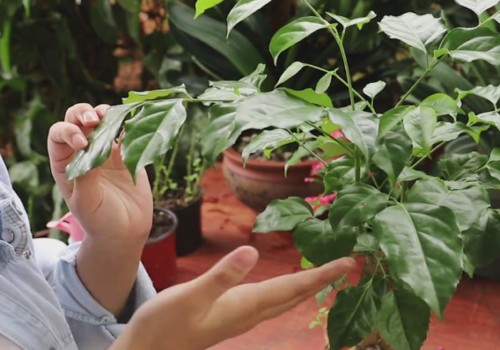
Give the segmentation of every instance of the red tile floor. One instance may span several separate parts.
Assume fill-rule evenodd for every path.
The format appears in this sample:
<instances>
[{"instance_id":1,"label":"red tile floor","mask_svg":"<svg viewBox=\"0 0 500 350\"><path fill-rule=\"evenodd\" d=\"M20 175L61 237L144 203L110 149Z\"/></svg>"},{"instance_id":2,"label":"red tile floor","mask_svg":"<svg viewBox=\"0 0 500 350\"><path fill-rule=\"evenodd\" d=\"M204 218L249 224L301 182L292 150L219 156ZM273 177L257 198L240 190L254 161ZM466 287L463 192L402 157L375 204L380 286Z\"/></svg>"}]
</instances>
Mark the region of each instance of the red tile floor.
<instances>
[{"instance_id":1,"label":"red tile floor","mask_svg":"<svg viewBox=\"0 0 500 350\"><path fill-rule=\"evenodd\" d=\"M193 278L206 271L215 261L239 245L251 245L257 248L260 253L260 259L256 267L247 278L247 282L254 282L299 270L300 255L294 249L287 233L252 234L251 229L256 214L240 202L232 193L223 179L220 168L216 167L207 172L203 180L204 190L204 202L202 206L204 245L195 252L178 260L179 274L178 279L179 283ZM477 279L464 279L459 285L457 293L450 303L441 321L433 317L428 338L423 347L424 350L500 350L500 283ZM275 319L263 323L244 335L231 339L211 348L213 350L323 350L325 345L323 329L319 328L309 329L309 324L315 317L319 308L314 297L299 306Z\"/></svg>"}]
</instances>

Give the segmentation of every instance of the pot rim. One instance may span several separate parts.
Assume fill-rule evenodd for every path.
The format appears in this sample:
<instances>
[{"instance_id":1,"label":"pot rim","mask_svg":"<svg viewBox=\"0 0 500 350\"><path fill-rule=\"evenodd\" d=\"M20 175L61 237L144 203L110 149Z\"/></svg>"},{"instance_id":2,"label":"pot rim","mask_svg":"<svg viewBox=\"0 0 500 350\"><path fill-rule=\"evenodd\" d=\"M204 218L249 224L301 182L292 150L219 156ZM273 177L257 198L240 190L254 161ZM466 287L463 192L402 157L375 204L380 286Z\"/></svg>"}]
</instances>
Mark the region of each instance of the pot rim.
<instances>
[{"instance_id":1,"label":"pot rim","mask_svg":"<svg viewBox=\"0 0 500 350\"><path fill-rule=\"evenodd\" d=\"M153 211L161 211L165 212L172 218L173 222L171 226L167 231L156 237L148 237L147 242L146 240L146 245L149 244L155 243L163 240L167 238L171 235L174 234L178 226L178 219L174 212L165 208L155 207L154 206Z\"/></svg>"},{"instance_id":2,"label":"pot rim","mask_svg":"<svg viewBox=\"0 0 500 350\"><path fill-rule=\"evenodd\" d=\"M268 168L282 168L286 166L286 162L282 161L266 160L253 159L249 159L245 162L246 166L250 166ZM243 160L240 153L239 153L231 147L223 151L224 156L229 158L233 161L237 162L243 166ZM308 160L306 161L301 161L289 167L290 168L310 167L319 162L316 160Z\"/></svg>"}]
</instances>

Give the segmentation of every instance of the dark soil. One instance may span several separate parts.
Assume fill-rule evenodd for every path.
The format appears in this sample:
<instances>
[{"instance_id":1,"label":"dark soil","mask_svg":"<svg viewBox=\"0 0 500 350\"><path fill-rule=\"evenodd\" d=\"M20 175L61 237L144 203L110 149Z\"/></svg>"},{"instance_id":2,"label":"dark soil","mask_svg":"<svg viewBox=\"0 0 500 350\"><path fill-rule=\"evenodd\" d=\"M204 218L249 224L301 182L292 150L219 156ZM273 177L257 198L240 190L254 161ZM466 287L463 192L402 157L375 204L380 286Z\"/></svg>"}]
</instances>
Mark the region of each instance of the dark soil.
<instances>
[{"instance_id":1,"label":"dark soil","mask_svg":"<svg viewBox=\"0 0 500 350\"><path fill-rule=\"evenodd\" d=\"M188 207L193 201L186 201L185 188L179 185L178 189L172 190L168 190L162 199L156 201L155 206L163 208L167 208L174 211L180 209Z\"/></svg>"},{"instance_id":2,"label":"dark soil","mask_svg":"<svg viewBox=\"0 0 500 350\"><path fill-rule=\"evenodd\" d=\"M153 223L152 228L150 234L150 238L155 238L160 236L164 233L172 228L174 224L174 220L171 215L167 212L160 210L153 210Z\"/></svg>"}]
</instances>

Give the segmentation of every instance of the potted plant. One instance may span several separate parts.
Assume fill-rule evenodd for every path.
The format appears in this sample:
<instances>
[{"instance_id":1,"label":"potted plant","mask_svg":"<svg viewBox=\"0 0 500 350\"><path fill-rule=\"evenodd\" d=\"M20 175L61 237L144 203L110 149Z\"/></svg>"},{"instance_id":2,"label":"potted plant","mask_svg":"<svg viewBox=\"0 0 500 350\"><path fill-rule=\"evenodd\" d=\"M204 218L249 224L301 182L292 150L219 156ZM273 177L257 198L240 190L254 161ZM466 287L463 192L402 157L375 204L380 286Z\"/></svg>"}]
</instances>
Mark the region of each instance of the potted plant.
<instances>
[{"instance_id":1,"label":"potted plant","mask_svg":"<svg viewBox=\"0 0 500 350\"><path fill-rule=\"evenodd\" d=\"M183 256L196 250L202 243L201 216L202 195L201 178L206 166L201 156L201 149L200 145L204 122L202 110L195 105L191 105L188 112L189 116L183 124L173 142L172 148L152 164L152 186L153 198L155 207L169 209L176 215L178 222L176 233L176 252L178 256Z\"/></svg>"},{"instance_id":2,"label":"potted plant","mask_svg":"<svg viewBox=\"0 0 500 350\"><path fill-rule=\"evenodd\" d=\"M319 32L295 45L294 49L283 53L287 57L273 64L273 59L267 49L267 42L281 25L306 15L309 10L302 1L288 1L272 2L261 11L254 12L251 17L241 18L243 5L232 8L237 1L223 1L213 10L213 3L200 1L196 2L196 11L188 6L178 2L169 3L170 23L173 33L181 46L192 54L209 75L220 81L248 74L259 63L266 63L264 91L277 82L289 63L295 61L309 62L330 70L341 60L341 53L326 32ZM322 190L321 182L306 182L316 159L307 152L302 152L302 161L290 159L291 151L298 149L294 143L280 147L270 156L260 152L242 157L241 152L253 132L247 129L234 145L225 150L222 167L224 175L231 189L240 200L257 211L261 211L271 200L291 196L309 197ZM361 88L368 81L384 74L386 66L391 66L390 59L397 50L397 46L377 35L376 23L367 23L362 36L357 31L348 31L345 39L345 53L350 59L351 72L358 77L354 85ZM383 6L383 1L356 3L321 2L322 12L328 11L344 16L354 15L376 9L383 11L379 15L405 12L409 10L427 8L430 2L398 1L392 6ZM280 82L280 86L292 89L297 93L308 94L311 84L321 78L322 71L309 69ZM345 91L339 88L340 82L333 80L329 86L324 85L328 95L334 99L345 96ZM264 1L250 5L253 11L269 2ZM317 94L317 102L329 104L329 99ZM228 31L225 27L224 17L228 15Z\"/></svg>"},{"instance_id":3,"label":"potted plant","mask_svg":"<svg viewBox=\"0 0 500 350\"><path fill-rule=\"evenodd\" d=\"M308 92L277 87L267 91L260 90L265 76L263 66L239 81L214 82L204 93L196 98L187 94L182 87L143 93L156 99L140 99L130 104L112 107L104 123L96 132L87 150L79 154L68 170L70 176L77 176L100 164L109 152L111 140L121 138L124 160L132 174L167 151L186 118L185 104L209 105L208 122L202 142L204 157L210 164L246 130L263 130L247 147L246 155L256 151L267 152L284 143L295 142L321 162L323 167L318 175L326 195L335 195L326 217L315 212L305 200L296 197L274 201L258 217L254 228L255 232L291 231L297 248L310 263L317 266L345 255L358 255L365 263L363 274L354 286L344 282L329 313L327 331L331 350L353 346L375 333L375 341L396 349L420 349L426 337L431 311L441 317L464 272L471 276L476 267L494 259L499 253L490 247L499 246L500 218L498 211L491 208L487 190L500 187L500 149L494 148L487 154L472 153L443 157L438 161L436 173L425 173L421 167L441 147L465 134L477 142L486 129L500 127L498 86L479 86L467 91L433 94L417 100L412 94L442 62L458 68L464 62L481 60L494 65L500 64L496 49L500 44L495 24L500 15L490 9L499 1L470 2L456 1L477 14L478 26L448 28L444 21L429 14L406 13L400 16L384 16L379 22L380 30L393 39L399 40L404 59L423 60L425 69L415 83L396 96L394 104L379 114L373 102L386 85L381 81L370 82L359 92L353 86L347 57L342 55L342 73L305 62L291 62L278 81L282 82L306 69L316 69L324 74ZM270 40L270 52L275 62L286 51L316 32L327 31L344 53L344 39L349 31L357 31L374 18L376 14L350 19L331 13L322 14L307 1L303 0L312 15L301 17L279 29ZM462 101L468 93L479 95L495 101L488 111L465 110ZM343 107L335 107L325 89L335 79L346 88L347 104ZM270 1L240 1L236 6L239 20L246 18ZM340 157L331 156L329 147L342 150ZM340 129L344 137L331 135ZM214 3L198 0L209 7Z\"/></svg>"}]
</instances>

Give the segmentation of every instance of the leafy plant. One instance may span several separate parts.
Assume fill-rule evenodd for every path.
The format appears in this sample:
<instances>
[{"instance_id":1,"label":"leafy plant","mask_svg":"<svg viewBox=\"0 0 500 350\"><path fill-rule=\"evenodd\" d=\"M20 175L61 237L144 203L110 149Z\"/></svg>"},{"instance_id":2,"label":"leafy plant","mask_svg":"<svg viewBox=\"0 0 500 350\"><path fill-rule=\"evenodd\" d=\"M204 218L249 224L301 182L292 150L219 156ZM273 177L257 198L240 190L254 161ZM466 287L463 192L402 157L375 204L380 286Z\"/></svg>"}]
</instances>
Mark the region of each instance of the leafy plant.
<instances>
[{"instance_id":1,"label":"leafy plant","mask_svg":"<svg viewBox=\"0 0 500 350\"><path fill-rule=\"evenodd\" d=\"M193 104L189 108L189 116L180 129L178 134L173 142L172 148L164 155L157 158L153 163L154 175L152 176L153 182L153 198L156 206L167 207L171 209L180 208L187 206L200 198L201 194L201 180L203 172L205 171L206 165L201 155L201 139L203 127L202 111Z\"/></svg>"},{"instance_id":2,"label":"leafy plant","mask_svg":"<svg viewBox=\"0 0 500 350\"><path fill-rule=\"evenodd\" d=\"M497 22L500 15L492 9L499 1L456 1L476 13L478 25L471 27L449 27L445 21L430 14L409 13L385 16L379 21L379 28L385 35L396 40L405 60L412 58L423 67L421 75L382 113L376 112L375 101L385 86L384 82L372 81L359 92L353 84L347 55L341 55L342 69L328 69L304 62L291 62L278 80L278 87L264 92L265 67L261 64L249 75L237 81L216 81L201 95L193 97L182 87L146 92L129 104L111 107L105 122L95 133L87 150L79 154L68 170L73 178L102 163L108 154L111 142L118 137L123 143L122 155L131 173L165 154L172 145L187 117L186 105L197 104L209 107L207 125L202 139L204 160L211 163L247 129L261 130L243 153L246 158L255 151L269 152L285 144L298 143L301 147L288 165L302 154L312 154L323 166L318 179L324 183L325 195L336 194L326 218L314 211L304 199L296 198L274 201L258 216L254 228L255 232L291 231L297 248L304 255L304 264L320 265L343 256L354 255L364 256L365 266L362 276L356 285L348 285L338 292L335 303L328 313L328 334L331 350L355 345L374 331L394 349L419 349L426 338L431 311L441 317L464 272L472 276L475 268L493 260L499 252L490 248L500 245L500 211L491 208L487 190L500 188L500 149L494 148L487 153L447 154L439 159L436 173L425 172L425 165L443 145L465 135L478 142L487 129L500 129L500 86L486 85L416 96L419 87L436 78L432 75L444 65L456 73L471 62L492 65L500 65ZM363 25L372 22L374 15L369 13L351 19L332 14L323 15L306 0L302 0L311 13L283 26L270 38L269 49L274 61L314 33L323 31L332 36L341 53L346 51L344 40L347 30L363 30ZM281 83L302 73L305 68L322 72L318 81L305 90L280 87ZM333 80L345 87L349 102L348 106L338 108L326 92ZM239 20L254 13L255 8L271 1L241 0L236 6L249 5L238 16ZM464 109L467 96L477 96L487 106L485 110ZM207 10L216 3L199 0L200 8Z\"/></svg>"}]
</instances>

